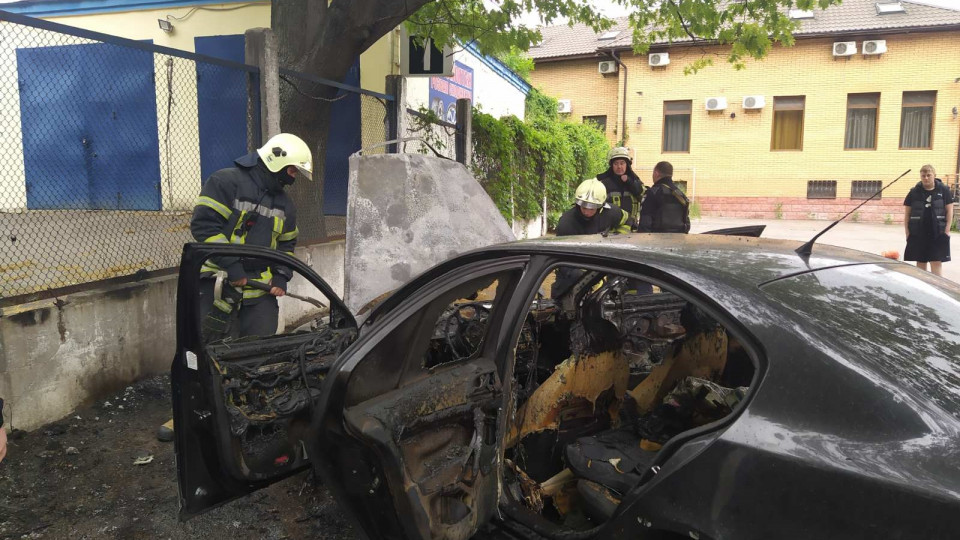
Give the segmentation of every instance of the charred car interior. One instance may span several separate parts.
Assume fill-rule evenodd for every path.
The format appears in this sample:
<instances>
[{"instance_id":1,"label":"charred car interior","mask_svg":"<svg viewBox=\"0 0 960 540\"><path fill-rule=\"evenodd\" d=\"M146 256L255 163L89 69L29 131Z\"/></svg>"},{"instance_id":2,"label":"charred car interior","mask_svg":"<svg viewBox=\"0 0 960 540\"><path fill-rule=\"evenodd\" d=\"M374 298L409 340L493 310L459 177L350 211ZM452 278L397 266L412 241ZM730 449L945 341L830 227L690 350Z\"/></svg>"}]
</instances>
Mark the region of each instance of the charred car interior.
<instances>
[{"instance_id":1,"label":"charred car interior","mask_svg":"<svg viewBox=\"0 0 960 540\"><path fill-rule=\"evenodd\" d=\"M552 279L550 298L539 294L525 321L518 344L514 374L514 407L505 446L504 493L515 505L558 526L556 530L588 530L603 524L611 517L626 495L650 476L652 464L662 446L680 433L718 421L729 415L746 394L754 374L754 363L727 330L698 306L666 290L640 280L594 270L560 267L543 282L542 293Z\"/></svg>"}]
</instances>

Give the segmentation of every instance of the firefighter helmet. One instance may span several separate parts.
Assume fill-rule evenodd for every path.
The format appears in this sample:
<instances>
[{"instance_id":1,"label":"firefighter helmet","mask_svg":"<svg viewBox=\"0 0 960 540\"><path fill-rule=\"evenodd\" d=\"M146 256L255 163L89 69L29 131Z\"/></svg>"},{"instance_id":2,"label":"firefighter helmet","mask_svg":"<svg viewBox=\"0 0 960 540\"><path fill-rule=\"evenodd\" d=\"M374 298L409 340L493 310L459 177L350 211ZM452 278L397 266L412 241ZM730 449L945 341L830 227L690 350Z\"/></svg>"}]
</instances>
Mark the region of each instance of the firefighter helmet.
<instances>
[{"instance_id":1,"label":"firefighter helmet","mask_svg":"<svg viewBox=\"0 0 960 540\"><path fill-rule=\"evenodd\" d=\"M616 159L622 159L626 160L628 164L632 164L632 158L630 157L630 153L629 148L625 147L616 147L611 149L608 153L607 159L609 163Z\"/></svg>"},{"instance_id":2,"label":"firefighter helmet","mask_svg":"<svg viewBox=\"0 0 960 540\"><path fill-rule=\"evenodd\" d=\"M296 167L307 179L312 180L312 154L308 145L301 139L293 134L281 133L270 138L257 152L269 171L276 173L291 165Z\"/></svg>"},{"instance_id":3,"label":"firefighter helmet","mask_svg":"<svg viewBox=\"0 0 960 540\"><path fill-rule=\"evenodd\" d=\"M606 189L601 181L595 178L591 178L583 181L577 188L575 194L576 204L584 208L591 209L597 209L604 205L607 197Z\"/></svg>"}]
</instances>

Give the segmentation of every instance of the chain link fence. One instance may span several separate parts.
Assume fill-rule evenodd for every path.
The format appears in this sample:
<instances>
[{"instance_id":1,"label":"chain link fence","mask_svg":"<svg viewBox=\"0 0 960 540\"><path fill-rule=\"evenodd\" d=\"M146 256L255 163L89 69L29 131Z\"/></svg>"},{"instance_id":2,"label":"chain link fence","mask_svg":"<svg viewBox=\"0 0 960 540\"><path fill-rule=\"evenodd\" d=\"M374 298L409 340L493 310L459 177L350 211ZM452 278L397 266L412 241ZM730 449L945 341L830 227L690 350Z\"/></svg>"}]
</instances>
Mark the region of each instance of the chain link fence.
<instances>
[{"instance_id":1,"label":"chain link fence","mask_svg":"<svg viewBox=\"0 0 960 540\"><path fill-rule=\"evenodd\" d=\"M388 148L378 144L386 141L388 120L393 110L393 96L365 90L353 85L338 83L307 74L281 69L281 83L294 87L296 91L308 96L319 92L319 87L326 86L337 89L333 98L314 98L326 102L329 131L321 154L314 165L316 178L323 178L322 189L316 184L298 183L289 191L297 209L299 235L298 244L303 245L339 239L345 237L350 155L364 148L366 154L384 153ZM346 81L359 84L359 63L346 76ZM311 93L304 92L307 87Z\"/></svg>"},{"instance_id":2,"label":"chain link fence","mask_svg":"<svg viewBox=\"0 0 960 540\"><path fill-rule=\"evenodd\" d=\"M117 277L172 268L178 264L183 243L190 241L189 218L203 178L247 151L249 143L259 143L259 121L247 115L248 88L259 89L257 68L3 13L0 17L0 227L0 301L27 300L36 293Z\"/></svg>"},{"instance_id":3,"label":"chain link fence","mask_svg":"<svg viewBox=\"0 0 960 540\"><path fill-rule=\"evenodd\" d=\"M436 111L431 111L426 109L418 110L407 108L402 111L405 116L400 125L404 127L401 137L406 138L412 137L420 139L401 143L399 151L403 153L414 153L438 155L452 159L456 159L456 152L457 124L439 116Z\"/></svg>"},{"instance_id":4,"label":"chain link fence","mask_svg":"<svg viewBox=\"0 0 960 540\"><path fill-rule=\"evenodd\" d=\"M176 269L184 243L193 241L188 224L204 178L261 144L259 71L256 67L0 12L0 265L0 305L11 305L89 287L89 283L115 278L139 278ZM362 148L384 141L392 97L330 82L340 89L332 108L333 121L351 128L334 132L323 163L317 165L325 180L322 198L316 189L294 193L300 218L301 246L344 235L349 155ZM236 40L237 52L242 59L243 39Z\"/></svg>"}]
</instances>

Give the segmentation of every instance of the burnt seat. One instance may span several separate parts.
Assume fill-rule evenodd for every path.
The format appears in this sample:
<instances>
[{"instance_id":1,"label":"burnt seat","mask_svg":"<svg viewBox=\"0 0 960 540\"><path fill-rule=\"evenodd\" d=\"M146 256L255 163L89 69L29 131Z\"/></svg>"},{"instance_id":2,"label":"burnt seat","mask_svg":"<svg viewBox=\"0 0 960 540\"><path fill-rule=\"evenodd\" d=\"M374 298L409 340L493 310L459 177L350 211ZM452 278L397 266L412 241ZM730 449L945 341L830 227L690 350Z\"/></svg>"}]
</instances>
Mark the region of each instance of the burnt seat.
<instances>
[{"instance_id":1,"label":"burnt seat","mask_svg":"<svg viewBox=\"0 0 960 540\"><path fill-rule=\"evenodd\" d=\"M650 466L657 452L644 450L640 446L640 439L635 432L628 428L608 431L594 436L580 438L566 447L565 454L567 465L578 479L578 490L584 502L584 509L589 517L599 521L605 521L611 517L623 496L639 484L644 470Z\"/></svg>"}]
</instances>

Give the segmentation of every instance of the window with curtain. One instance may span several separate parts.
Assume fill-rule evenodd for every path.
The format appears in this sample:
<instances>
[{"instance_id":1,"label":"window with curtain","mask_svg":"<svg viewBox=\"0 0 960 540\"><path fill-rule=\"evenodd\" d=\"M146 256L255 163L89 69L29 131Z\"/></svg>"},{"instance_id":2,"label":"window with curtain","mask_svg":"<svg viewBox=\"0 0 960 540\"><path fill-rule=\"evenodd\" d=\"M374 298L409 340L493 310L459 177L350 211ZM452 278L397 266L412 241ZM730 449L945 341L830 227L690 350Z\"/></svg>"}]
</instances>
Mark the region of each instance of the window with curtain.
<instances>
[{"instance_id":1,"label":"window with curtain","mask_svg":"<svg viewBox=\"0 0 960 540\"><path fill-rule=\"evenodd\" d=\"M880 93L858 93L848 95L845 142L844 149L877 149L877 124Z\"/></svg>"},{"instance_id":2,"label":"window with curtain","mask_svg":"<svg viewBox=\"0 0 960 540\"><path fill-rule=\"evenodd\" d=\"M664 101L663 152L689 152L690 143L692 100L683 101Z\"/></svg>"},{"instance_id":3,"label":"window with curtain","mask_svg":"<svg viewBox=\"0 0 960 540\"><path fill-rule=\"evenodd\" d=\"M936 97L936 91L911 92L903 92L901 119L900 142L900 149L932 149L932 140L933 116Z\"/></svg>"},{"instance_id":4,"label":"window with curtain","mask_svg":"<svg viewBox=\"0 0 960 540\"><path fill-rule=\"evenodd\" d=\"M805 96L790 96L786 97L774 97L774 109L773 128L771 143L771 150L802 150Z\"/></svg>"}]
</instances>

